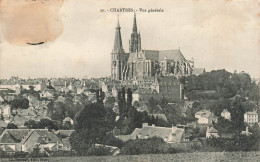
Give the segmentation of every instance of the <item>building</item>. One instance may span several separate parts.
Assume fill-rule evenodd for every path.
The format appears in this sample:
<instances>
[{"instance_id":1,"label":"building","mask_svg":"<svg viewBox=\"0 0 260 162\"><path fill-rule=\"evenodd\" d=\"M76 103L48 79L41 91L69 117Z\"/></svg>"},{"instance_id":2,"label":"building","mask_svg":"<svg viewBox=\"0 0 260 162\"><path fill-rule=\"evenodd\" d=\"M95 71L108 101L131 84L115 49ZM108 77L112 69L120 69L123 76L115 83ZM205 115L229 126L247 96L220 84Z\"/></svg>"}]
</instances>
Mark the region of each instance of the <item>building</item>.
<instances>
[{"instance_id":1,"label":"building","mask_svg":"<svg viewBox=\"0 0 260 162\"><path fill-rule=\"evenodd\" d=\"M9 118L11 115L11 109L10 105L6 104L2 105L0 105L0 115L4 117L2 118Z\"/></svg>"},{"instance_id":2,"label":"building","mask_svg":"<svg viewBox=\"0 0 260 162\"><path fill-rule=\"evenodd\" d=\"M7 147L11 148L14 152L18 151L22 151L22 146L21 142L25 136L29 133L30 130L28 129L6 129L2 134L0 137L0 148ZM11 153L11 150L10 151Z\"/></svg>"},{"instance_id":3,"label":"building","mask_svg":"<svg viewBox=\"0 0 260 162\"><path fill-rule=\"evenodd\" d=\"M245 131L243 131L239 134L248 136L253 135L251 134L253 133L249 132L248 127L249 126L247 126Z\"/></svg>"},{"instance_id":4,"label":"building","mask_svg":"<svg viewBox=\"0 0 260 162\"><path fill-rule=\"evenodd\" d=\"M221 112L221 116L226 119L229 120L231 120L231 113L226 109L225 109Z\"/></svg>"},{"instance_id":5,"label":"building","mask_svg":"<svg viewBox=\"0 0 260 162\"><path fill-rule=\"evenodd\" d=\"M212 122L218 123L217 122L217 117L215 117L213 113L212 113L208 110L202 109L204 110L199 111L196 113L195 114L195 118L197 118L197 123L200 124L212 124Z\"/></svg>"},{"instance_id":6,"label":"building","mask_svg":"<svg viewBox=\"0 0 260 162\"><path fill-rule=\"evenodd\" d=\"M192 72L192 75L196 75L196 76L206 73L206 72L205 68L194 68Z\"/></svg>"},{"instance_id":7,"label":"building","mask_svg":"<svg viewBox=\"0 0 260 162\"><path fill-rule=\"evenodd\" d=\"M37 145L41 148L47 148L50 150L58 150L61 146L62 148L62 141L52 132L50 132L46 129L33 129L29 131L29 132L26 136L25 135L20 143L22 146L22 151L27 152L32 152L33 150L36 146Z\"/></svg>"},{"instance_id":8,"label":"building","mask_svg":"<svg viewBox=\"0 0 260 162\"><path fill-rule=\"evenodd\" d=\"M210 138L214 137L218 138L219 137L218 132L214 127L208 128L210 127L207 127L206 134L206 138Z\"/></svg>"},{"instance_id":9,"label":"building","mask_svg":"<svg viewBox=\"0 0 260 162\"><path fill-rule=\"evenodd\" d=\"M2 98L0 95L0 103L3 102L4 102L3 96Z\"/></svg>"},{"instance_id":10,"label":"building","mask_svg":"<svg viewBox=\"0 0 260 162\"><path fill-rule=\"evenodd\" d=\"M140 103L147 103L151 97L156 98L160 97L159 96L159 95L155 90L147 89L139 89L135 91L134 91L132 95L133 97L133 98L132 102L134 103L136 101Z\"/></svg>"},{"instance_id":11,"label":"building","mask_svg":"<svg viewBox=\"0 0 260 162\"><path fill-rule=\"evenodd\" d=\"M64 131L62 131L57 134L53 133L55 132L48 131L48 129L6 129L2 134L0 137L0 148L4 149L8 148L8 152L18 152L16 151L32 152L35 147L39 146L40 149L45 148L43 149L48 148L48 150L56 151L61 150L66 150L70 149L70 147L68 148L64 148L65 142L64 143L62 142L64 139L69 139L69 137L73 131L69 130L66 130L65 133L67 136L64 135L58 136L61 132L64 133ZM67 144L70 140L66 140L66 145L70 145L71 144Z\"/></svg>"},{"instance_id":12,"label":"building","mask_svg":"<svg viewBox=\"0 0 260 162\"><path fill-rule=\"evenodd\" d=\"M187 60L183 55L180 49L170 50L161 50L163 51L155 50L143 50L141 47L141 36L137 29L136 15L135 13L134 18L133 27L131 37L129 41L129 53L126 53L123 47L121 35L121 28L118 20L115 33L114 46L111 53L111 78L114 80L122 80L135 79L137 76L142 77L165 76L178 76L191 75L194 68L194 61Z\"/></svg>"},{"instance_id":13,"label":"building","mask_svg":"<svg viewBox=\"0 0 260 162\"><path fill-rule=\"evenodd\" d=\"M166 122L168 122L168 120L165 114L148 114L151 118L152 116L156 119L157 118Z\"/></svg>"},{"instance_id":14,"label":"building","mask_svg":"<svg viewBox=\"0 0 260 162\"><path fill-rule=\"evenodd\" d=\"M244 122L250 125L253 125L254 123L258 123L258 113L254 111L250 111L252 112L246 112L244 115Z\"/></svg>"},{"instance_id":15,"label":"building","mask_svg":"<svg viewBox=\"0 0 260 162\"><path fill-rule=\"evenodd\" d=\"M115 136L118 138L124 141L126 141L130 139L145 139L153 137L159 137L163 139L164 139L165 142L170 143L174 143L185 142L185 129L183 128L179 128L175 126L169 127L159 127L154 125L154 124L151 126L148 125L148 123L143 123L143 124L142 128L135 128L135 130L129 135L123 135Z\"/></svg>"},{"instance_id":16,"label":"building","mask_svg":"<svg viewBox=\"0 0 260 162\"><path fill-rule=\"evenodd\" d=\"M72 125L73 125L73 121L70 117L66 117L63 119L63 123L64 125L67 121L68 122Z\"/></svg>"}]
</instances>

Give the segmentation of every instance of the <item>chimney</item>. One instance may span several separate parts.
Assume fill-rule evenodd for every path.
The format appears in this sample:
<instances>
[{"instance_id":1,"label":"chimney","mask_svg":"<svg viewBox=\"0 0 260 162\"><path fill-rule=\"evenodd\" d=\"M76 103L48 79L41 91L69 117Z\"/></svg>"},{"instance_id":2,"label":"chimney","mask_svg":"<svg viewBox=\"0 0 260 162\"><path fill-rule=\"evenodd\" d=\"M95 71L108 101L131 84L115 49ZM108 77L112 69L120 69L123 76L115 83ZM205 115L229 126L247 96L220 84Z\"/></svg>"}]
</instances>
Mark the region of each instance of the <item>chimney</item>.
<instances>
[{"instance_id":1,"label":"chimney","mask_svg":"<svg viewBox=\"0 0 260 162\"><path fill-rule=\"evenodd\" d=\"M177 128L176 126L172 125L172 134L174 134Z\"/></svg>"},{"instance_id":2,"label":"chimney","mask_svg":"<svg viewBox=\"0 0 260 162\"><path fill-rule=\"evenodd\" d=\"M142 123L142 127L147 127L148 125L148 123Z\"/></svg>"},{"instance_id":3,"label":"chimney","mask_svg":"<svg viewBox=\"0 0 260 162\"><path fill-rule=\"evenodd\" d=\"M246 130L247 134L249 131L248 130L248 126L246 126Z\"/></svg>"}]
</instances>

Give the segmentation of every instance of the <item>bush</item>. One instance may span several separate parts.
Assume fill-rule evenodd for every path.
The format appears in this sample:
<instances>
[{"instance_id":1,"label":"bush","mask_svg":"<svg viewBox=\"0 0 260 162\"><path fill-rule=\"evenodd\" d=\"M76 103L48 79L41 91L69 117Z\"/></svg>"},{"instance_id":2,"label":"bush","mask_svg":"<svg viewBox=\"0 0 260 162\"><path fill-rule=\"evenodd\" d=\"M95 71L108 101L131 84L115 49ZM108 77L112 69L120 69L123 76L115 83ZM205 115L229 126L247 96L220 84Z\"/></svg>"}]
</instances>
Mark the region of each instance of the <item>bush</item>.
<instances>
[{"instance_id":1,"label":"bush","mask_svg":"<svg viewBox=\"0 0 260 162\"><path fill-rule=\"evenodd\" d=\"M30 154L28 152L18 151L19 152L15 152L15 154L11 157L18 158L25 158Z\"/></svg>"},{"instance_id":2,"label":"bush","mask_svg":"<svg viewBox=\"0 0 260 162\"><path fill-rule=\"evenodd\" d=\"M92 155L97 156L102 156L111 155L110 150L111 149L104 147L100 146L96 147L98 146L93 146L91 147L87 150L86 155L90 156L94 156Z\"/></svg>"},{"instance_id":3,"label":"bush","mask_svg":"<svg viewBox=\"0 0 260 162\"><path fill-rule=\"evenodd\" d=\"M171 153L175 153L178 151L168 145L170 144L165 143L163 139L158 137L151 137L153 138L144 139L128 140L125 144L123 148L122 146L121 152L122 154L129 155L148 154L162 154Z\"/></svg>"},{"instance_id":4,"label":"bush","mask_svg":"<svg viewBox=\"0 0 260 162\"><path fill-rule=\"evenodd\" d=\"M113 134L107 134L103 139L101 142L102 144L111 146L115 146L119 148L122 148L124 143L119 139L113 136Z\"/></svg>"}]
</instances>

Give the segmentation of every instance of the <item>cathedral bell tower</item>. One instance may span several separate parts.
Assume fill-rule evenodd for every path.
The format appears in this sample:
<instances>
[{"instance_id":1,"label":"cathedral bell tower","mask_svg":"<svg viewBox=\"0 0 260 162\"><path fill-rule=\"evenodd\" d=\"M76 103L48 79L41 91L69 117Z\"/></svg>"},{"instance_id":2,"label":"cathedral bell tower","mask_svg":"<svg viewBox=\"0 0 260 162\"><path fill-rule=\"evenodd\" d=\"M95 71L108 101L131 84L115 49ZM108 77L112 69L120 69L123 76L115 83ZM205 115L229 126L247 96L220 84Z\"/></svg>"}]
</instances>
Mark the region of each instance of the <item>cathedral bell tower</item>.
<instances>
[{"instance_id":1,"label":"cathedral bell tower","mask_svg":"<svg viewBox=\"0 0 260 162\"><path fill-rule=\"evenodd\" d=\"M133 53L141 51L141 40L140 31L138 34L137 30L136 15L136 13L134 13L134 18L133 27L132 31L131 38L129 41L129 53Z\"/></svg>"},{"instance_id":2,"label":"cathedral bell tower","mask_svg":"<svg viewBox=\"0 0 260 162\"><path fill-rule=\"evenodd\" d=\"M115 33L114 47L111 54L111 79L116 80L122 80L123 78L123 68L125 64L125 53L123 48L121 34L120 30L121 28L119 23L119 19L118 18L118 22Z\"/></svg>"}]
</instances>

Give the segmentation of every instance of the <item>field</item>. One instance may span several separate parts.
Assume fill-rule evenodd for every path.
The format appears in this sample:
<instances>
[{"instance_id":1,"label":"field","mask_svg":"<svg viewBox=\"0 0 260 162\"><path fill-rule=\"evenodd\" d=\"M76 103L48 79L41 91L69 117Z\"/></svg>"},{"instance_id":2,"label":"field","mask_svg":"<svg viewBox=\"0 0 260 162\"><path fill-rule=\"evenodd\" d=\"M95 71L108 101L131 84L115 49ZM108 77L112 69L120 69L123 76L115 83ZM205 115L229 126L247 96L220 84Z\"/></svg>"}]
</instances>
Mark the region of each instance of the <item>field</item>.
<instances>
[{"instance_id":1,"label":"field","mask_svg":"<svg viewBox=\"0 0 260 162\"><path fill-rule=\"evenodd\" d=\"M238 162L242 161L247 162L253 162L260 161L260 152L196 152L192 153L187 153L167 154L163 154L141 155L133 155L111 156L100 156L78 157L55 157L47 159L51 162L122 162L162 162L167 161L165 162L180 161L193 161L197 162L220 161L224 162L229 161L234 161ZM10 161L7 159L0 159L0 161Z\"/></svg>"},{"instance_id":2,"label":"field","mask_svg":"<svg viewBox=\"0 0 260 162\"><path fill-rule=\"evenodd\" d=\"M79 162L83 161L96 162L122 162L120 161L127 162L153 162L174 161L201 161L205 162L212 161L245 161L249 162L254 161L260 161L260 152L208 152L197 152L193 153L188 153L166 154L160 154L144 155L140 155L118 156L103 156L99 157L95 156L91 157L85 157L63 158L58 158L50 159L50 161L59 162Z\"/></svg>"}]
</instances>

